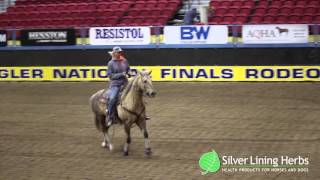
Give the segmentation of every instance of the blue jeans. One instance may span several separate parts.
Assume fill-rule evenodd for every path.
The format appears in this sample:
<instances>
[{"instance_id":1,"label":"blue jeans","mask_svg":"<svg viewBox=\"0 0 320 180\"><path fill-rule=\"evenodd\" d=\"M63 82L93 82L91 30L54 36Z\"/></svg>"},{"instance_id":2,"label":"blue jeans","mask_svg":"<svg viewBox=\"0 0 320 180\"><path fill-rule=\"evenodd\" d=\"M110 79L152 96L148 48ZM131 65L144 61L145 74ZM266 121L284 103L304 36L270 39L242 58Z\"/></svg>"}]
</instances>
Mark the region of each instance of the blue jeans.
<instances>
[{"instance_id":1,"label":"blue jeans","mask_svg":"<svg viewBox=\"0 0 320 180\"><path fill-rule=\"evenodd\" d=\"M113 121L115 117L116 103L117 105L118 95L120 90L120 86L111 86L109 89L109 98L108 107L108 111L109 119L110 117Z\"/></svg>"}]
</instances>

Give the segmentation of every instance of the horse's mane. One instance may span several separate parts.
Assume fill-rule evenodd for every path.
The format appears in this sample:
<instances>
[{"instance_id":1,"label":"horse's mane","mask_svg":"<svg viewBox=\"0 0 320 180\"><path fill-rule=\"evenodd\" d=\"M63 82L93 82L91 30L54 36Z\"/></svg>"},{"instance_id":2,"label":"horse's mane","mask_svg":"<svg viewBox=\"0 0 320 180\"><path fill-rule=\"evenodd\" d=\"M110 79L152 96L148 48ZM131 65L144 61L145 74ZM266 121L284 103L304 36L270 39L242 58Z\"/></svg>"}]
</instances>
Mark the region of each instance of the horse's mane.
<instances>
[{"instance_id":1,"label":"horse's mane","mask_svg":"<svg viewBox=\"0 0 320 180\"><path fill-rule=\"evenodd\" d=\"M127 95L130 91L132 87L134 82L137 78L139 75L137 75L133 78L135 79L132 79L132 80L128 82L128 84L125 88L121 97L121 99L122 99L127 96Z\"/></svg>"}]
</instances>

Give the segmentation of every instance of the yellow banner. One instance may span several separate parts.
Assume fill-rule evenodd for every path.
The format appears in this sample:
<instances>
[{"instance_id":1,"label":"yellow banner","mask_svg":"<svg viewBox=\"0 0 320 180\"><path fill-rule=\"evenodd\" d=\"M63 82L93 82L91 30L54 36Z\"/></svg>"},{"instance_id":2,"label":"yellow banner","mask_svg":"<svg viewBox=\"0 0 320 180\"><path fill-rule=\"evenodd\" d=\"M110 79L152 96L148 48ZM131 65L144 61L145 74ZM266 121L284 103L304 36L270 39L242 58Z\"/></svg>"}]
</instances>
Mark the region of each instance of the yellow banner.
<instances>
[{"instance_id":1,"label":"yellow banner","mask_svg":"<svg viewBox=\"0 0 320 180\"><path fill-rule=\"evenodd\" d=\"M152 70L152 77L153 81L320 81L320 66L133 66L131 68L134 73L138 68L140 70L145 69ZM105 66L60 66L56 67L0 67L0 81L108 81L107 70Z\"/></svg>"}]
</instances>

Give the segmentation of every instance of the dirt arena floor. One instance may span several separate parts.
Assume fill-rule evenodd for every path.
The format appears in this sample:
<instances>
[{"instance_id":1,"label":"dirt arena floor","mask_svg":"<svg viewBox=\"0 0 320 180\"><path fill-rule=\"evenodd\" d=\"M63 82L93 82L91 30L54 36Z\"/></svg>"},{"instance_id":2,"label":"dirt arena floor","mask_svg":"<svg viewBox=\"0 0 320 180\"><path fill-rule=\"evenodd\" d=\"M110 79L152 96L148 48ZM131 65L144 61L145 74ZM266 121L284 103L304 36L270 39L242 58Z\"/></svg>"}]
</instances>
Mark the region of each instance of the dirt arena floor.
<instances>
[{"instance_id":1,"label":"dirt arena floor","mask_svg":"<svg viewBox=\"0 0 320 180\"><path fill-rule=\"evenodd\" d=\"M244 179L248 180L273 179L297 179L320 179L320 105L320 83L314 83L163 83L153 83L159 95L153 99L148 99L148 113L153 119L147 122L153 154L150 158L144 156L143 137L137 127L133 128L131 151L128 157L122 157L122 146L125 140L122 127L115 127L113 138L115 145L115 149L113 153L101 147L102 135L94 128L93 117L88 104L88 100L91 94L104 87L106 83L90 82L62 83L54 82L19 82L7 83L0 83L0 180L35 179L84 179L88 180L131 179L183 180L188 179ZM200 156L214 149L221 155L246 156L270 156L275 157L283 155L309 157L309 173L227 173L223 172L213 173L202 176L198 163Z\"/></svg>"}]
</instances>

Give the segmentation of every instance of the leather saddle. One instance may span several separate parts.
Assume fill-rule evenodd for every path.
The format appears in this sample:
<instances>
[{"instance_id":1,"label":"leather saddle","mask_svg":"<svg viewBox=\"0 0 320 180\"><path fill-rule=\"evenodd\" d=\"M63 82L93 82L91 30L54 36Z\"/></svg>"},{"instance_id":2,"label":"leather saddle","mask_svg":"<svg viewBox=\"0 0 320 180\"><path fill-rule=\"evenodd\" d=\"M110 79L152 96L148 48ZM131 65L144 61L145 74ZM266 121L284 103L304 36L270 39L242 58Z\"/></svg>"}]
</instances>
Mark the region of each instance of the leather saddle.
<instances>
[{"instance_id":1,"label":"leather saddle","mask_svg":"<svg viewBox=\"0 0 320 180\"><path fill-rule=\"evenodd\" d=\"M100 103L108 105L109 97L109 90L107 89L103 89L103 91L100 97L99 96L99 101ZM117 103L117 104L120 103L120 99L124 89L125 89L125 86L121 86L120 91L117 98L118 98Z\"/></svg>"}]
</instances>

